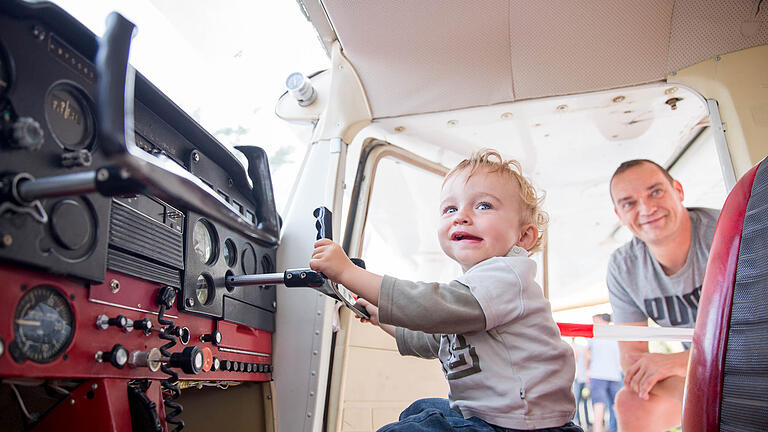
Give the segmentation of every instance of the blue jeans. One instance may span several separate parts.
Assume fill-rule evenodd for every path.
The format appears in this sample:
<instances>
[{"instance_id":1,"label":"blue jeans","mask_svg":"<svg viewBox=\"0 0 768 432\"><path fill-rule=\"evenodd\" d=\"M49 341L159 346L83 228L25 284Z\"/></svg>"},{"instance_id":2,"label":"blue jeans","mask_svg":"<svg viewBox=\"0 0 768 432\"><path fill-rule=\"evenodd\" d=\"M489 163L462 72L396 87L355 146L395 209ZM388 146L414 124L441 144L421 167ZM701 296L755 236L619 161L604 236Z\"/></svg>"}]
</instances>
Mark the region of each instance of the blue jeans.
<instances>
[{"instance_id":1,"label":"blue jeans","mask_svg":"<svg viewBox=\"0 0 768 432\"><path fill-rule=\"evenodd\" d=\"M610 416L609 424L607 430L617 431L617 423L613 407L616 395L623 385L623 382L619 381L592 379L591 384L591 396L593 403L604 403ZM597 421L601 421L604 419L594 419Z\"/></svg>"},{"instance_id":2,"label":"blue jeans","mask_svg":"<svg viewBox=\"0 0 768 432\"><path fill-rule=\"evenodd\" d=\"M429 432L444 431L483 432L521 432L516 429L510 429L492 425L476 417L464 419L462 415L450 408L448 400L440 398L430 398L417 400L402 412L398 422L384 426L377 432ZM545 432L583 432L581 428L570 422L560 427L554 428L536 429L536 431Z\"/></svg>"}]
</instances>

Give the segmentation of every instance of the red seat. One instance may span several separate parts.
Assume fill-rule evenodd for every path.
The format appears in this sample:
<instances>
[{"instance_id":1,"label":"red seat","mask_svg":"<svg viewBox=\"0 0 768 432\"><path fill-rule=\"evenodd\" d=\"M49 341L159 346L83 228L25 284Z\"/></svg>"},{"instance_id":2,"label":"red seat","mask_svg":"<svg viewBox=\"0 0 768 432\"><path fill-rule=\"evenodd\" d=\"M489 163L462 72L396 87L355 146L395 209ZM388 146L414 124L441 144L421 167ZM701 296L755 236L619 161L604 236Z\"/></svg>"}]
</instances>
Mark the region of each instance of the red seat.
<instances>
[{"instance_id":1,"label":"red seat","mask_svg":"<svg viewBox=\"0 0 768 432\"><path fill-rule=\"evenodd\" d=\"M686 385L683 413L683 428L684 432L713 431L768 431L768 163L766 158L744 175L729 194L718 221L710 253L699 306Z\"/></svg>"}]
</instances>

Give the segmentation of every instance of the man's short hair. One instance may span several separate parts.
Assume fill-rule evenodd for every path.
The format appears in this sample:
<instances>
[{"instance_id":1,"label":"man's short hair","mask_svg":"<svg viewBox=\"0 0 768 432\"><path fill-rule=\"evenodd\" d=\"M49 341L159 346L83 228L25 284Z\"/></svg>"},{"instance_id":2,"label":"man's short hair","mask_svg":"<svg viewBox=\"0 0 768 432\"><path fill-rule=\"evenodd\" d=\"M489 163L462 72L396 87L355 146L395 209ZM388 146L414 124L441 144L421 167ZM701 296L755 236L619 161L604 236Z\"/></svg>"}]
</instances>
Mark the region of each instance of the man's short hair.
<instances>
[{"instance_id":1,"label":"man's short hair","mask_svg":"<svg viewBox=\"0 0 768 432\"><path fill-rule=\"evenodd\" d=\"M609 183L609 193L613 201L612 191L610 190L613 181L615 177L627 171L632 168L640 165L645 163L650 164L658 168L664 175L668 180L670 184L674 183L673 177L669 174L668 170L651 160L647 159L632 159L624 162L620 164L611 177Z\"/></svg>"},{"instance_id":2,"label":"man's short hair","mask_svg":"<svg viewBox=\"0 0 768 432\"><path fill-rule=\"evenodd\" d=\"M605 313L601 313L603 314L599 314L593 315L593 318L597 318L598 317L601 319L606 322L611 322L612 319L611 314Z\"/></svg>"}]
</instances>

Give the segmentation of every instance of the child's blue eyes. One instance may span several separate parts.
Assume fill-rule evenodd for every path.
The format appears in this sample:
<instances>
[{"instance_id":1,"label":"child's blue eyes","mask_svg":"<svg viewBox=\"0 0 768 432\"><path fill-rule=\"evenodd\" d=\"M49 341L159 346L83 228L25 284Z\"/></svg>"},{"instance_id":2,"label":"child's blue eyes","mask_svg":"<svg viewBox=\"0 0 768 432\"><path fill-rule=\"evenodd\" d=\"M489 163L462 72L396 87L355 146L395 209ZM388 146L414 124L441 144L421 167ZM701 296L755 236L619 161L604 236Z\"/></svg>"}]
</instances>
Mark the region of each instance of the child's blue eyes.
<instances>
[{"instance_id":1,"label":"child's blue eyes","mask_svg":"<svg viewBox=\"0 0 768 432\"><path fill-rule=\"evenodd\" d=\"M477 204L475 208L479 210L489 210L493 208L491 204L483 202L484 203L481 203ZM450 206L452 207L447 207L443 209L442 213L445 214L449 214L454 213L458 211L457 207L456 207Z\"/></svg>"}]
</instances>

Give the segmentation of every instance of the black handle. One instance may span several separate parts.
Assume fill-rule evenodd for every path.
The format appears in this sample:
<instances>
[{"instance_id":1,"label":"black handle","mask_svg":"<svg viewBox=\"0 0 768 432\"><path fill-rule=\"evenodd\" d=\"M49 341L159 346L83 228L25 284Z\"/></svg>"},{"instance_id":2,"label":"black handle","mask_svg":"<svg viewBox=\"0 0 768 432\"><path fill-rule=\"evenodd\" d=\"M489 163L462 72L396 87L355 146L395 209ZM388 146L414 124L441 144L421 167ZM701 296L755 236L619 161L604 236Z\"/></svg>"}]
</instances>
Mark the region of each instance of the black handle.
<instances>
[{"instance_id":1,"label":"black handle","mask_svg":"<svg viewBox=\"0 0 768 432\"><path fill-rule=\"evenodd\" d=\"M128 66L128 61L131 41L135 32L135 25L118 13L113 12L108 16L105 33L99 42L99 48L96 58L96 69L98 74L96 86L96 102L98 129L102 137L101 148L108 155L122 154L127 152L126 136L133 136L133 116L135 71Z\"/></svg>"},{"instance_id":2,"label":"black handle","mask_svg":"<svg viewBox=\"0 0 768 432\"><path fill-rule=\"evenodd\" d=\"M316 219L315 226L317 230L317 240L324 238L331 240L333 240L332 227L332 212L328 208L324 207L319 207L314 210L313 214Z\"/></svg>"},{"instance_id":3,"label":"black handle","mask_svg":"<svg viewBox=\"0 0 768 432\"><path fill-rule=\"evenodd\" d=\"M267 154L262 148L255 146L236 146L235 148L244 154L248 161L248 174L254 185L252 192L256 203L257 221L257 228L270 234L276 238L279 238L280 222L275 203Z\"/></svg>"},{"instance_id":4,"label":"black handle","mask_svg":"<svg viewBox=\"0 0 768 432\"><path fill-rule=\"evenodd\" d=\"M322 273L316 272L307 268L305 269L289 269L284 272L283 282L286 287L311 287L315 288L323 286L326 278Z\"/></svg>"}]
</instances>

